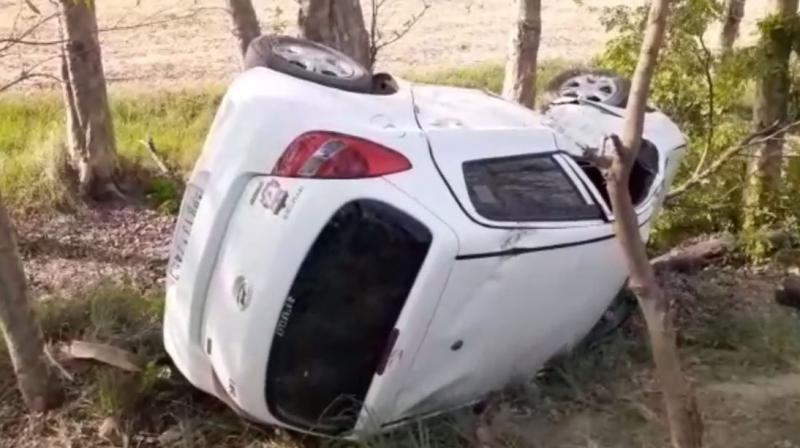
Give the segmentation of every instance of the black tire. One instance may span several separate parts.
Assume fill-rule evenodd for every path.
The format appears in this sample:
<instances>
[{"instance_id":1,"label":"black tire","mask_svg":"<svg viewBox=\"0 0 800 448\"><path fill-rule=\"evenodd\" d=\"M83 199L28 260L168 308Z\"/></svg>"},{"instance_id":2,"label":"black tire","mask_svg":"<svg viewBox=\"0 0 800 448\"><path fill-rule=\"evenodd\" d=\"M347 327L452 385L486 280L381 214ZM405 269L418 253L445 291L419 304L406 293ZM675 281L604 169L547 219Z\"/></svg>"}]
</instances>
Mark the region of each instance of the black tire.
<instances>
[{"instance_id":1,"label":"black tire","mask_svg":"<svg viewBox=\"0 0 800 448\"><path fill-rule=\"evenodd\" d=\"M584 77L591 77L602 78L608 81L607 85L611 90L605 95L601 97L594 97L591 95L581 97L585 100L594 101L616 107L626 107L631 85L630 80L621 76L615 72L609 70L589 68L576 68L568 70L562 72L556 76L546 85L542 103L546 107L555 100L562 98L574 98L578 99L579 95L568 93L570 89L569 84L577 78Z\"/></svg>"},{"instance_id":2,"label":"black tire","mask_svg":"<svg viewBox=\"0 0 800 448\"><path fill-rule=\"evenodd\" d=\"M367 93L371 91L373 84L371 73L365 67L346 55L334 49L308 40L286 36L276 36L266 35L253 40L247 50L244 63L246 70L256 67L266 67L279 72L329 87L360 93ZM341 76L332 71L320 72L307 69L302 61L288 59L277 50L288 46L325 53L340 66L349 69L350 73L345 76Z\"/></svg>"}]
</instances>

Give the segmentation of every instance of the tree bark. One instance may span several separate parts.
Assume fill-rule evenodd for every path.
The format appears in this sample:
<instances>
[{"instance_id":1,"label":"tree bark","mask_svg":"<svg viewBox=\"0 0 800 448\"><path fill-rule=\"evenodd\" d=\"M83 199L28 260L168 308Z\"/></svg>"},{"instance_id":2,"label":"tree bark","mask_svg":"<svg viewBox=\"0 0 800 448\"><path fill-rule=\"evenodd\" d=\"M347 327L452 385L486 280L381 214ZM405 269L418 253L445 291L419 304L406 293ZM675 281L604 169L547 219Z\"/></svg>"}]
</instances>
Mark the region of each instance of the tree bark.
<instances>
[{"instance_id":1,"label":"tree bark","mask_svg":"<svg viewBox=\"0 0 800 448\"><path fill-rule=\"evenodd\" d=\"M670 300L659 285L653 268L647 256L638 221L629 193L628 186L632 167L638 155L642 137L647 99L659 52L663 44L670 0L652 0L644 38L637 66L633 76L630 96L624 116L625 122L621 138L612 136L614 151L605 174L610 200L615 217L614 225L616 235L624 254L630 275L629 286L636 295L646 322L658 379L661 386L668 419L673 448L693 448L702 446L702 421L693 391L683 375L676 345L676 337Z\"/></svg>"},{"instance_id":2,"label":"tree bark","mask_svg":"<svg viewBox=\"0 0 800 448\"><path fill-rule=\"evenodd\" d=\"M773 30L764 34L760 45L763 59L760 75L756 82L756 97L753 113L753 131L758 132L773 126L785 123L787 119L790 86L789 63L793 40L790 31ZM743 214L743 230L746 235L754 234L765 225L770 214L770 207L778 198L780 190L783 153L784 134L780 133L757 148L747 167L747 183L745 187ZM798 0L771 0L771 16L779 21L790 20L796 16L798 8Z\"/></svg>"},{"instance_id":3,"label":"tree bark","mask_svg":"<svg viewBox=\"0 0 800 448\"><path fill-rule=\"evenodd\" d=\"M298 24L302 37L334 48L346 54L366 67L371 68L370 46L369 37L366 29L361 6L359 0L299 0L300 6L298 17Z\"/></svg>"},{"instance_id":4,"label":"tree bark","mask_svg":"<svg viewBox=\"0 0 800 448\"><path fill-rule=\"evenodd\" d=\"M516 0L516 6L518 16L517 23L511 34L509 52L505 70L505 77L503 87L503 97L511 101L517 102L529 108L533 108L536 94L537 60L542 26L541 17L541 0Z\"/></svg>"},{"instance_id":5,"label":"tree bark","mask_svg":"<svg viewBox=\"0 0 800 448\"><path fill-rule=\"evenodd\" d=\"M100 198L110 193L119 193L113 181L116 168L116 146L99 41L95 9L97 2L81 0L60 0L63 25L67 41L65 45L66 64L62 72L64 79L65 106L67 110L69 152L73 164L78 172L80 189L84 195Z\"/></svg>"},{"instance_id":6,"label":"tree bark","mask_svg":"<svg viewBox=\"0 0 800 448\"><path fill-rule=\"evenodd\" d=\"M261 35L260 25L251 0L226 0L228 9L231 16L234 28L233 32L239 43L240 51L243 58L251 41Z\"/></svg>"},{"instance_id":7,"label":"tree bark","mask_svg":"<svg viewBox=\"0 0 800 448\"><path fill-rule=\"evenodd\" d=\"M724 7L723 27L721 31L720 40L720 48L723 54L728 53L732 50L739 33L741 21L744 17L745 5L745 0L726 0Z\"/></svg>"},{"instance_id":8,"label":"tree bark","mask_svg":"<svg viewBox=\"0 0 800 448\"><path fill-rule=\"evenodd\" d=\"M26 291L25 276L19 255L13 228L1 197L0 198L0 325L24 402L31 411L42 412L57 406L61 401L62 393L57 379L45 355L43 336Z\"/></svg>"}]
</instances>

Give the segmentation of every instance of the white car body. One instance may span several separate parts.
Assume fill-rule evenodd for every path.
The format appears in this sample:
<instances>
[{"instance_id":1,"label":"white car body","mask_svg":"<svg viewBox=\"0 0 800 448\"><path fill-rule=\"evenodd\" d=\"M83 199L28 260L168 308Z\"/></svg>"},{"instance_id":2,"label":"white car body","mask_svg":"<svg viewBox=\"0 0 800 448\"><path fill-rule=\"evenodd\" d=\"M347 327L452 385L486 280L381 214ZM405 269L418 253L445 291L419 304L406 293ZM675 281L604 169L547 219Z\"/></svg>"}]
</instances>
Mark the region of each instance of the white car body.
<instances>
[{"instance_id":1,"label":"white car body","mask_svg":"<svg viewBox=\"0 0 800 448\"><path fill-rule=\"evenodd\" d=\"M253 68L238 77L225 95L191 179L177 227L168 281L164 331L165 347L180 371L197 387L220 398L249 419L310 433L353 437L392 427L407 420L474 403L482 397L509 384L529 380L547 360L578 343L601 317L627 278L626 267L612 230L613 217L600 194L572 158L583 155L582 145L600 146L604 135L621 131L621 109L595 104L568 102L552 106L544 116L480 91L400 82L396 94L374 95L347 92L304 81L264 68ZM301 306L321 306L326 297L305 305L289 297L300 268L322 230L346 203L368 200L400 211L429 231L429 246L387 340L369 342L381 345L380 372L369 372L368 388L362 397L353 397L358 417L352 424L330 428L277 412L283 404L268 404L267 385L272 345L287 332ZM597 219L530 221L497 221L485 217L472 203L463 169L466 161L514 156L547 157L558 164L584 200L598 209ZM277 177L270 174L286 148L302 133L321 130L356 136L398 151L410 161L412 169L379 177L346 180ZM647 117L644 135L659 151L659 172L637 210L644 239L682 157L686 138L666 116L654 110ZM296 342L305 351L309 344L337 344L320 329L321 340ZM355 329L363 320L330 322ZM308 366L301 376L311 378L321 373ZM284 352L285 363L299 362Z\"/></svg>"}]
</instances>

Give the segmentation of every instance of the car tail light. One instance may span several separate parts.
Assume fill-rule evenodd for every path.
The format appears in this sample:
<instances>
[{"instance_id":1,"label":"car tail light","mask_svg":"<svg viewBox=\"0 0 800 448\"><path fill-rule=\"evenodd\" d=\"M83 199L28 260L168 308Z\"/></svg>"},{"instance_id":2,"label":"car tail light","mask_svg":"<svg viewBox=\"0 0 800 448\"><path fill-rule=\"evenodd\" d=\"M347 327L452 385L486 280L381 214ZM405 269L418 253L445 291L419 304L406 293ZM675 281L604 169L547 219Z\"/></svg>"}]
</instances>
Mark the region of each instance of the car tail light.
<instances>
[{"instance_id":1,"label":"car tail light","mask_svg":"<svg viewBox=\"0 0 800 448\"><path fill-rule=\"evenodd\" d=\"M272 175L287 177L321 178L332 179L346 179L375 177L404 171L411 168L411 163L402 154L378 144L364 139L330 132L309 132L298 137L290 144L273 169Z\"/></svg>"}]
</instances>

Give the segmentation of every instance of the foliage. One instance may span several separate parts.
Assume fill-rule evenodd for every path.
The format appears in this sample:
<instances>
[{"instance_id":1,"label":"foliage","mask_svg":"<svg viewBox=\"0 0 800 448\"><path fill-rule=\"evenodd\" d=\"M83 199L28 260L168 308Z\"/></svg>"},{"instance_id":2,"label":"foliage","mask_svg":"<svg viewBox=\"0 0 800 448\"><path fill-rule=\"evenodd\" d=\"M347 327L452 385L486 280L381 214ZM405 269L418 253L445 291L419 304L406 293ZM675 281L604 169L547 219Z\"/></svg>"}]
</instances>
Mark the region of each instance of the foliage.
<instances>
[{"instance_id":1,"label":"foliage","mask_svg":"<svg viewBox=\"0 0 800 448\"><path fill-rule=\"evenodd\" d=\"M751 110L747 93L751 91L756 52L752 49L738 50L726 56L715 54L704 39L709 26L721 18L722 2L715 0L680 0L676 4L666 38L658 70L653 81L651 98L655 104L678 123L689 139L686 157L675 183L679 184L694 173L701 163L705 166L723 151L738 142L748 133ZM656 248L663 249L688 236L700 233L738 229L744 157L737 157L712 178L704 180L699 187L690 191L668 206L657 226L652 242ZM607 29L619 33L608 44L596 61L598 65L612 69L629 76L633 73L641 44L642 32L647 12L645 7L618 6L606 9L602 20Z\"/></svg>"},{"instance_id":2,"label":"foliage","mask_svg":"<svg viewBox=\"0 0 800 448\"><path fill-rule=\"evenodd\" d=\"M166 178L155 178L149 184L147 193L147 197L154 206L163 213L170 214L177 214L180 205L180 201L183 193L179 185L174 180Z\"/></svg>"},{"instance_id":3,"label":"foliage","mask_svg":"<svg viewBox=\"0 0 800 448\"><path fill-rule=\"evenodd\" d=\"M15 96L9 95L0 100L0 189L12 208L64 206L69 200L64 190L62 177L65 163L63 110L60 97L50 92ZM175 92L146 93L130 91L111 96L120 165L134 171L154 171L152 159L140 141L150 134L169 165L187 173L193 165L222 96L222 89L216 87ZM174 210L168 185L160 183L148 189L157 206L163 205L166 211Z\"/></svg>"}]
</instances>

